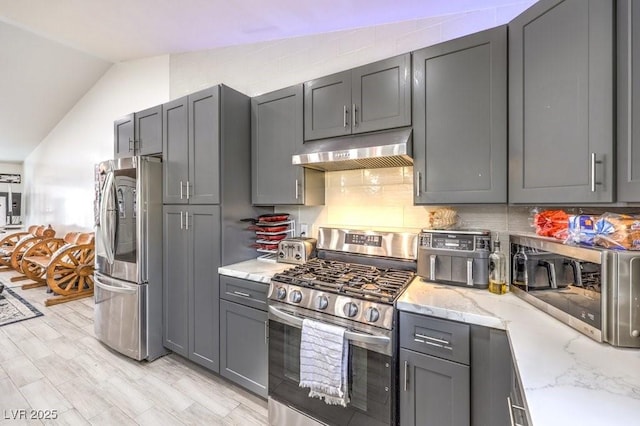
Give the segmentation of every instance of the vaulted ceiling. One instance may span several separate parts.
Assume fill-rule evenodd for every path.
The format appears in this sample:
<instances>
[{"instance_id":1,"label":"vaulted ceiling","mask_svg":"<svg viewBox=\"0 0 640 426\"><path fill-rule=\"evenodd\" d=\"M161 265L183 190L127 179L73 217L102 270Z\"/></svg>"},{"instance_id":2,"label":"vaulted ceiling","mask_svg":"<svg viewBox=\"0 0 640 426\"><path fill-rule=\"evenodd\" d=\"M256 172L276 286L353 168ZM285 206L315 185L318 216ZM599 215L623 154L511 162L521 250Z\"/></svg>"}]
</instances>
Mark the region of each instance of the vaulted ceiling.
<instances>
[{"instance_id":1,"label":"vaulted ceiling","mask_svg":"<svg viewBox=\"0 0 640 426\"><path fill-rule=\"evenodd\" d=\"M184 52L383 24L515 4L523 4L522 0L230 0L0 0L0 162L21 162L46 136L73 106L113 63L162 54Z\"/></svg>"}]
</instances>

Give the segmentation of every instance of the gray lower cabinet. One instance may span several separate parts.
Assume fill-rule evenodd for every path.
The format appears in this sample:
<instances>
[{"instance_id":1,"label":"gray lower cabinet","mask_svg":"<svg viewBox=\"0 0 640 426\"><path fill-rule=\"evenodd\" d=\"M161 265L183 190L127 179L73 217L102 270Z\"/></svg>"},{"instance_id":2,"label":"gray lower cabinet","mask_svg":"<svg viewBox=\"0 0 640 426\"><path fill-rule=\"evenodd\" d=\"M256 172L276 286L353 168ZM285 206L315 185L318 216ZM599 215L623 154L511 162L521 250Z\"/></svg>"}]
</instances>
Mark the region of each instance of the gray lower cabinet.
<instances>
[{"instance_id":1,"label":"gray lower cabinet","mask_svg":"<svg viewBox=\"0 0 640 426\"><path fill-rule=\"evenodd\" d=\"M267 312L224 300L220 300L220 328L221 350L220 359L221 363L220 374L249 390L265 398L267 397L268 364L267 323Z\"/></svg>"},{"instance_id":2,"label":"gray lower cabinet","mask_svg":"<svg viewBox=\"0 0 640 426\"><path fill-rule=\"evenodd\" d=\"M268 329L267 298L269 284L220 275L220 374L230 380L266 399L268 388Z\"/></svg>"},{"instance_id":3,"label":"gray lower cabinet","mask_svg":"<svg viewBox=\"0 0 640 426\"><path fill-rule=\"evenodd\" d=\"M469 370L468 366L460 364L401 348L400 353L400 365L403 370L400 394L400 424L415 426L468 426L470 422L469 397L470 393Z\"/></svg>"},{"instance_id":4,"label":"gray lower cabinet","mask_svg":"<svg viewBox=\"0 0 640 426\"><path fill-rule=\"evenodd\" d=\"M615 189L614 170L614 40L614 0L540 0L509 23L509 201L513 203L574 203L613 202Z\"/></svg>"},{"instance_id":5,"label":"gray lower cabinet","mask_svg":"<svg viewBox=\"0 0 640 426\"><path fill-rule=\"evenodd\" d=\"M507 203L507 30L506 26L501 26L415 51L412 58L413 78L414 204L483 203Z\"/></svg>"},{"instance_id":6,"label":"gray lower cabinet","mask_svg":"<svg viewBox=\"0 0 640 426\"><path fill-rule=\"evenodd\" d=\"M220 265L221 253L220 207L215 205L182 206L178 205L164 205L164 226L163 269L164 283L164 343L166 347L213 371L219 371L219 277L217 270Z\"/></svg>"},{"instance_id":7,"label":"gray lower cabinet","mask_svg":"<svg viewBox=\"0 0 640 426\"><path fill-rule=\"evenodd\" d=\"M400 424L414 426L484 426L510 426L509 398L512 386L512 358L507 337L504 331L409 313L400 312L399 407Z\"/></svg>"},{"instance_id":8,"label":"gray lower cabinet","mask_svg":"<svg viewBox=\"0 0 640 426\"><path fill-rule=\"evenodd\" d=\"M632 0L617 0L617 26L618 30L617 45L617 167L617 200L625 202L640 202L640 196L640 4Z\"/></svg>"},{"instance_id":9,"label":"gray lower cabinet","mask_svg":"<svg viewBox=\"0 0 640 426\"><path fill-rule=\"evenodd\" d=\"M303 90L301 84L252 98L251 104L252 156L252 204L257 205L324 205L324 172L300 167L292 164L291 157L303 143Z\"/></svg>"},{"instance_id":10,"label":"gray lower cabinet","mask_svg":"<svg viewBox=\"0 0 640 426\"><path fill-rule=\"evenodd\" d=\"M411 58L409 53L313 80L304 83L304 141L312 140L407 126L411 124L411 85L410 78Z\"/></svg>"}]
</instances>

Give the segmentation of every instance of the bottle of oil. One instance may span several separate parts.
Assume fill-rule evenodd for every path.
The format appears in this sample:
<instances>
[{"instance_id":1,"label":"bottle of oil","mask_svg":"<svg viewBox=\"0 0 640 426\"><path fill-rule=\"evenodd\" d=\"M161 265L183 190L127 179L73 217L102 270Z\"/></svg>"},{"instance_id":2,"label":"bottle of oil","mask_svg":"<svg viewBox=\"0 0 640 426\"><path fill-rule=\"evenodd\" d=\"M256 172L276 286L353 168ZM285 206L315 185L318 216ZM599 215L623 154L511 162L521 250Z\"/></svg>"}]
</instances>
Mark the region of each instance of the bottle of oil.
<instances>
[{"instance_id":1,"label":"bottle of oil","mask_svg":"<svg viewBox=\"0 0 640 426\"><path fill-rule=\"evenodd\" d=\"M504 253L501 252L500 247L500 241L497 239L494 243L494 250L489 256L489 292L496 294L504 294L509 290L506 282L506 259Z\"/></svg>"}]
</instances>

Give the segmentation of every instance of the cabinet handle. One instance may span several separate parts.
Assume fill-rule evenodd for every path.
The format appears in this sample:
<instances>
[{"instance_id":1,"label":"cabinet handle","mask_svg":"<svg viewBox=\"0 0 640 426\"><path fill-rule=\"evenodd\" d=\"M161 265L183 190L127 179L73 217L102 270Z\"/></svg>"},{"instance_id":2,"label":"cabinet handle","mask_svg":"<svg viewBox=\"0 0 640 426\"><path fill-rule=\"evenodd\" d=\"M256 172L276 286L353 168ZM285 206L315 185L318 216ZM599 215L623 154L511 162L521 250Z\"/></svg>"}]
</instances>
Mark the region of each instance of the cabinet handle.
<instances>
[{"instance_id":1,"label":"cabinet handle","mask_svg":"<svg viewBox=\"0 0 640 426\"><path fill-rule=\"evenodd\" d=\"M238 291L233 291L233 294L244 297L249 298L252 296L250 294Z\"/></svg>"},{"instance_id":2,"label":"cabinet handle","mask_svg":"<svg viewBox=\"0 0 640 426\"><path fill-rule=\"evenodd\" d=\"M186 199L189 200L190 198L190 184L188 180L187 179L186 186Z\"/></svg>"},{"instance_id":3,"label":"cabinet handle","mask_svg":"<svg viewBox=\"0 0 640 426\"><path fill-rule=\"evenodd\" d=\"M404 361L404 383L403 390L406 392L408 389L408 361Z\"/></svg>"},{"instance_id":4,"label":"cabinet handle","mask_svg":"<svg viewBox=\"0 0 640 426\"><path fill-rule=\"evenodd\" d=\"M185 212L185 229L188 230L189 230L189 216L188 212Z\"/></svg>"},{"instance_id":5,"label":"cabinet handle","mask_svg":"<svg viewBox=\"0 0 640 426\"><path fill-rule=\"evenodd\" d=\"M129 139L129 152L131 152L135 150L135 141L130 138Z\"/></svg>"},{"instance_id":6,"label":"cabinet handle","mask_svg":"<svg viewBox=\"0 0 640 426\"><path fill-rule=\"evenodd\" d=\"M421 190L421 172L417 171L419 172L416 172L416 186L415 184L416 189L416 193L415 194L416 198L419 198L420 196Z\"/></svg>"},{"instance_id":7,"label":"cabinet handle","mask_svg":"<svg viewBox=\"0 0 640 426\"><path fill-rule=\"evenodd\" d=\"M295 181L295 199L297 200L299 197L299 181L297 178Z\"/></svg>"},{"instance_id":8,"label":"cabinet handle","mask_svg":"<svg viewBox=\"0 0 640 426\"><path fill-rule=\"evenodd\" d=\"M421 334L415 333L414 336L414 341L420 343L426 344L428 345L437 347L441 349L445 349L451 351L453 350L451 343L445 340L435 338Z\"/></svg>"},{"instance_id":9,"label":"cabinet handle","mask_svg":"<svg viewBox=\"0 0 640 426\"><path fill-rule=\"evenodd\" d=\"M352 112L353 116L352 122L353 120L353 126L356 127L358 126L357 119L357 108L355 103L353 104L352 105Z\"/></svg>"},{"instance_id":10,"label":"cabinet handle","mask_svg":"<svg viewBox=\"0 0 640 426\"><path fill-rule=\"evenodd\" d=\"M348 122L347 118L348 110L347 106L345 104L343 107L343 127L346 128L347 128Z\"/></svg>"},{"instance_id":11,"label":"cabinet handle","mask_svg":"<svg viewBox=\"0 0 640 426\"><path fill-rule=\"evenodd\" d=\"M183 217L183 213L181 210L180 215L180 228L181 230L184 229Z\"/></svg>"},{"instance_id":12,"label":"cabinet handle","mask_svg":"<svg viewBox=\"0 0 640 426\"><path fill-rule=\"evenodd\" d=\"M592 151L591 156L591 165L590 163L591 169L591 192L596 192L596 185L601 184L601 182L597 182L596 179L596 165L598 164L602 164L602 161L598 161L596 158L596 153Z\"/></svg>"},{"instance_id":13,"label":"cabinet handle","mask_svg":"<svg viewBox=\"0 0 640 426\"><path fill-rule=\"evenodd\" d=\"M183 197L183 181L180 181L180 198L182 201Z\"/></svg>"}]
</instances>

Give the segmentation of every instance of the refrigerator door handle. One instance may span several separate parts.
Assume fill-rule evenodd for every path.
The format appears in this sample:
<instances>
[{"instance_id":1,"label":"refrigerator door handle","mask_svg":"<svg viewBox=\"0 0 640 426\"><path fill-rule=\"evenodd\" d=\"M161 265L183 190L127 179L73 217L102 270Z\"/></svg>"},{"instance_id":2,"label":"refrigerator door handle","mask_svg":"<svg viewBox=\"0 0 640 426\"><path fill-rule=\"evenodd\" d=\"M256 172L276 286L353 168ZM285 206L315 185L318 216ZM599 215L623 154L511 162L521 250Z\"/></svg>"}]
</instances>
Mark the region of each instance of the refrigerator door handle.
<instances>
[{"instance_id":1,"label":"refrigerator door handle","mask_svg":"<svg viewBox=\"0 0 640 426\"><path fill-rule=\"evenodd\" d=\"M104 290L114 293L130 294L134 294L138 291L137 290L133 288L117 287L106 284L105 284L98 279L94 281L95 286Z\"/></svg>"},{"instance_id":2,"label":"refrigerator door handle","mask_svg":"<svg viewBox=\"0 0 640 426\"><path fill-rule=\"evenodd\" d=\"M111 264L114 262L114 245L113 245L115 238L112 239L110 234L115 232L115 225L109 216L111 212L115 209L115 199L112 197L116 196L114 184L114 172L112 171L107 175L100 205L100 231L99 236L105 249L107 261ZM114 203L114 209L109 208L110 203Z\"/></svg>"}]
</instances>

